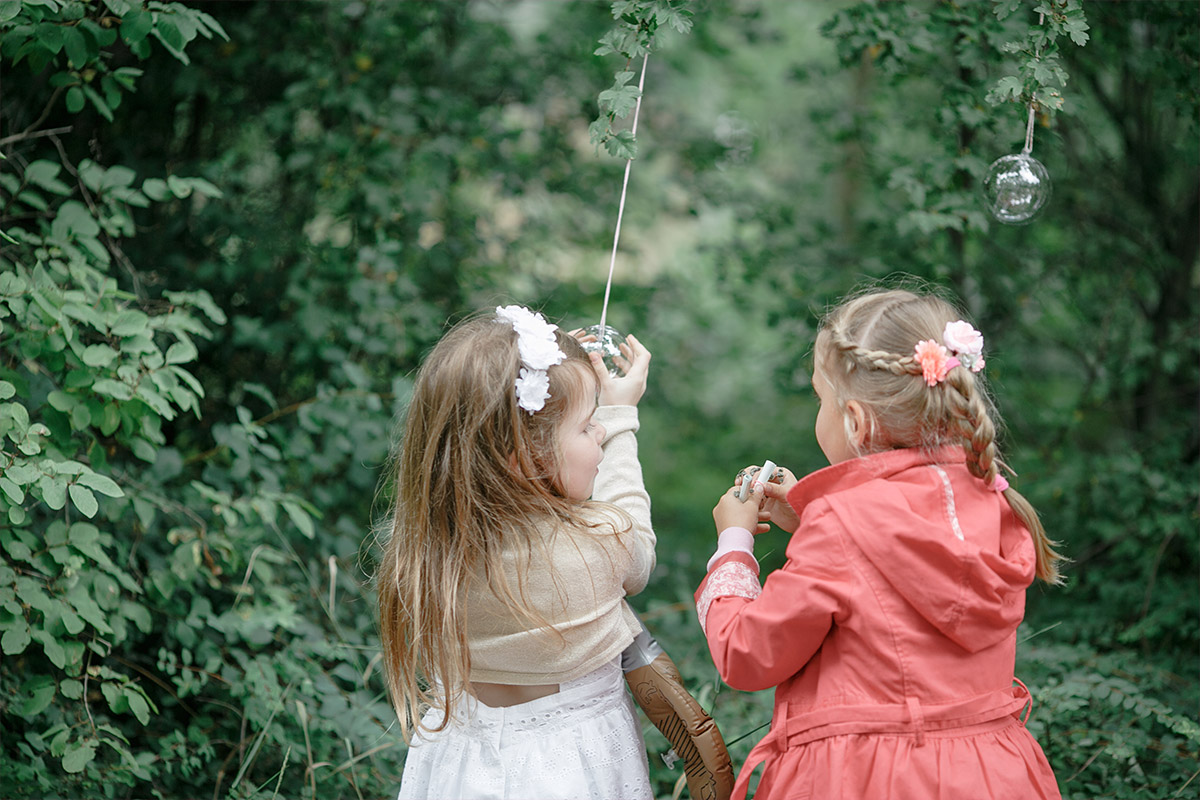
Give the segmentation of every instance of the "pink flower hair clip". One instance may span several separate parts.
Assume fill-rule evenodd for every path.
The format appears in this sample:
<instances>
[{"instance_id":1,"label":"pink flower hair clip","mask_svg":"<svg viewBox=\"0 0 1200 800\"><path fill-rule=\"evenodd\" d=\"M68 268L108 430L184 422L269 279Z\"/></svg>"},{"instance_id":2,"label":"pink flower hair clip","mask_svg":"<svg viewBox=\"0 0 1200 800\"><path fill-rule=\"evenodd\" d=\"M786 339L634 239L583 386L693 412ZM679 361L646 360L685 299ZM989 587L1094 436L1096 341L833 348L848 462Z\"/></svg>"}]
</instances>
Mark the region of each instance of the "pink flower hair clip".
<instances>
[{"instance_id":1,"label":"pink flower hair clip","mask_svg":"<svg viewBox=\"0 0 1200 800\"><path fill-rule=\"evenodd\" d=\"M922 375L927 385L931 387L944 380L949 370L960 365L958 359L950 355L946 347L932 339L919 341L914 348L914 359L922 368Z\"/></svg>"},{"instance_id":2,"label":"pink flower hair clip","mask_svg":"<svg viewBox=\"0 0 1200 800\"><path fill-rule=\"evenodd\" d=\"M985 363L982 354L984 340L981 333L963 320L946 323L943 335L943 344L931 339L918 342L914 349L914 361L922 366L922 376L928 386L932 387L944 380L950 369L961 365L976 373L983 369Z\"/></svg>"}]
</instances>

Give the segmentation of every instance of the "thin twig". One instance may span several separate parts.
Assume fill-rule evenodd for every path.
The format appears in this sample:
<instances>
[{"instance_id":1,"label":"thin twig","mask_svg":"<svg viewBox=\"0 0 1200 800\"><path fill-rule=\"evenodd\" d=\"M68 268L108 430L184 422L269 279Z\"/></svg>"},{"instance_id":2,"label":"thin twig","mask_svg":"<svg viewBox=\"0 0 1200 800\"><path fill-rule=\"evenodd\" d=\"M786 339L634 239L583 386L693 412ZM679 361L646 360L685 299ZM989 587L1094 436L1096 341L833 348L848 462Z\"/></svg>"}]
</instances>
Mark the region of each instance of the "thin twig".
<instances>
[{"instance_id":1,"label":"thin twig","mask_svg":"<svg viewBox=\"0 0 1200 800\"><path fill-rule=\"evenodd\" d=\"M1093 763L1099 756L1103 754L1110 744L1106 741L1076 772L1064 781L1064 783L1069 783L1077 777Z\"/></svg>"},{"instance_id":2,"label":"thin twig","mask_svg":"<svg viewBox=\"0 0 1200 800\"><path fill-rule=\"evenodd\" d=\"M1200 768L1195 772L1194 772L1175 794L1174 797L1180 797L1186 788L1200 773Z\"/></svg>"},{"instance_id":3,"label":"thin twig","mask_svg":"<svg viewBox=\"0 0 1200 800\"><path fill-rule=\"evenodd\" d=\"M42 137L68 133L73 132L73 126L63 126L65 127L54 128L38 131L31 132L27 131L0 138L0 147L16 142Z\"/></svg>"},{"instance_id":4,"label":"thin twig","mask_svg":"<svg viewBox=\"0 0 1200 800\"><path fill-rule=\"evenodd\" d=\"M32 132L48 118L59 96L65 91L66 87L58 87L54 91L44 107L39 117L23 131L23 134L28 134Z\"/></svg>"}]
</instances>

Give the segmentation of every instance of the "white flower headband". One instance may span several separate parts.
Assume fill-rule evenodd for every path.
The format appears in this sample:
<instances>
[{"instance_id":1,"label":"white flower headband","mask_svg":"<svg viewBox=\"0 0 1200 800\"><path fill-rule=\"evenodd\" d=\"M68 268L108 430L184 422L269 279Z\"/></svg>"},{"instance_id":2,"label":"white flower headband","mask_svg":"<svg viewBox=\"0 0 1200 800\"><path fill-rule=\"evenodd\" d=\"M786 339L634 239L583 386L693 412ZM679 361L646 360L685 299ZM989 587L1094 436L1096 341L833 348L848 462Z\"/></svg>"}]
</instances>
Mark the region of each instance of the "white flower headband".
<instances>
[{"instance_id":1,"label":"white flower headband","mask_svg":"<svg viewBox=\"0 0 1200 800\"><path fill-rule=\"evenodd\" d=\"M518 405L531 414L543 408L546 400L550 397L549 388L548 368L561 363L566 357L558 345L555 333L557 326L546 321L540 314L518 305L497 307L496 313L500 320L510 323L518 334L518 346L522 367L515 383Z\"/></svg>"},{"instance_id":2,"label":"white flower headband","mask_svg":"<svg viewBox=\"0 0 1200 800\"><path fill-rule=\"evenodd\" d=\"M931 339L918 342L914 349L914 359L922 368L922 375L928 386L933 386L945 379L950 369L961 365L975 372L981 371L985 364L982 354L984 339L981 333L964 320L958 320L946 324L943 334L943 344Z\"/></svg>"}]
</instances>

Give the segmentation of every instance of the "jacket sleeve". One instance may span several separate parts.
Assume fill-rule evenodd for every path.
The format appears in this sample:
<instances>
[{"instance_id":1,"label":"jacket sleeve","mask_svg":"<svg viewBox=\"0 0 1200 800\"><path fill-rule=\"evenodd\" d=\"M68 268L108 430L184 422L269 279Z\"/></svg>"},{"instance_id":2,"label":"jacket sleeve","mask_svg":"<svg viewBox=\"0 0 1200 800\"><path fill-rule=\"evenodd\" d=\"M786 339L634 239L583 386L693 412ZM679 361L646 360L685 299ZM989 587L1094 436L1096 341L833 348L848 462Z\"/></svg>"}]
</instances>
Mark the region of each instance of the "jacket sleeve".
<instances>
[{"instance_id":1,"label":"jacket sleeve","mask_svg":"<svg viewBox=\"0 0 1200 800\"><path fill-rule=\"evenodd\" d=\"M627 595L636 594L645 588L656 563L656 537L651 523L650 498L645 488L639 460L636 433L639 428L638 410L636 406L599 406L595 419L606 428L606 437L603 443L604 455L593 489L593 500L614 504L630 516L633 528L622 536L622 541L632 557L632 562L622 582Z\"/></svg>"},{"instance_id":2,"label":"jacket sleeve","mask_svg":"<svg viewBox=\"0 0 1200 800\"><path fill-rule=\"evenodd\" d=\"M745 552L733 552L716 560L695 594L697 609L713 660L723 680L733 688L750 692L773 687L799 672L818 650L837 618L845 612L853 587L853 575L840 526L825 503L814 503L808 508L788 546L786 563L759 585L757 561Z\"/></svg>"}]
</instances>

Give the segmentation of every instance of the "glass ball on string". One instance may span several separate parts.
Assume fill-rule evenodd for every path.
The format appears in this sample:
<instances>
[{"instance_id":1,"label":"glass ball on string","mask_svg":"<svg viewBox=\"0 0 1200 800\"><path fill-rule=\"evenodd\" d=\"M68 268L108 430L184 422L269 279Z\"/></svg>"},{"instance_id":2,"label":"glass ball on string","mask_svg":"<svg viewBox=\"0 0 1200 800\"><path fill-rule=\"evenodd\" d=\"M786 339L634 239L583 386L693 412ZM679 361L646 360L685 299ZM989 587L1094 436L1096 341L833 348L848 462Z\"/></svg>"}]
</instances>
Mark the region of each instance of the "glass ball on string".
<instances>
[{"instance_id":1,"label":"glass ball on string","mask_svg":"<svg viewBox=\"0 0 1200 800\"><path fill-rule=\"evenodd\" d=\"M617 358L623 359L620 348L625 342L625 337L611 326L605 325L602 331L601 325L597 324L584 329L585 334L593 338L589 341L580 342L586 352L599 351L610 375L614 377L620 377L624 375L624 371L618 364Z\"/></svg>"},{"instance_id":2,"label":"glass ball on string","mask_svg":"<svg viewBox=\"0 0 1200 800\"><path fill-rule=\"evenodd\" d=\"M1008 224L1025 224L1032 220L1046 204L1052 192L1052 186L1048 171L1041 163L1026 152L1002 157L991 164L983 182L984 199L990 213L999 221Z\"/></svg>"}]
</instances>

